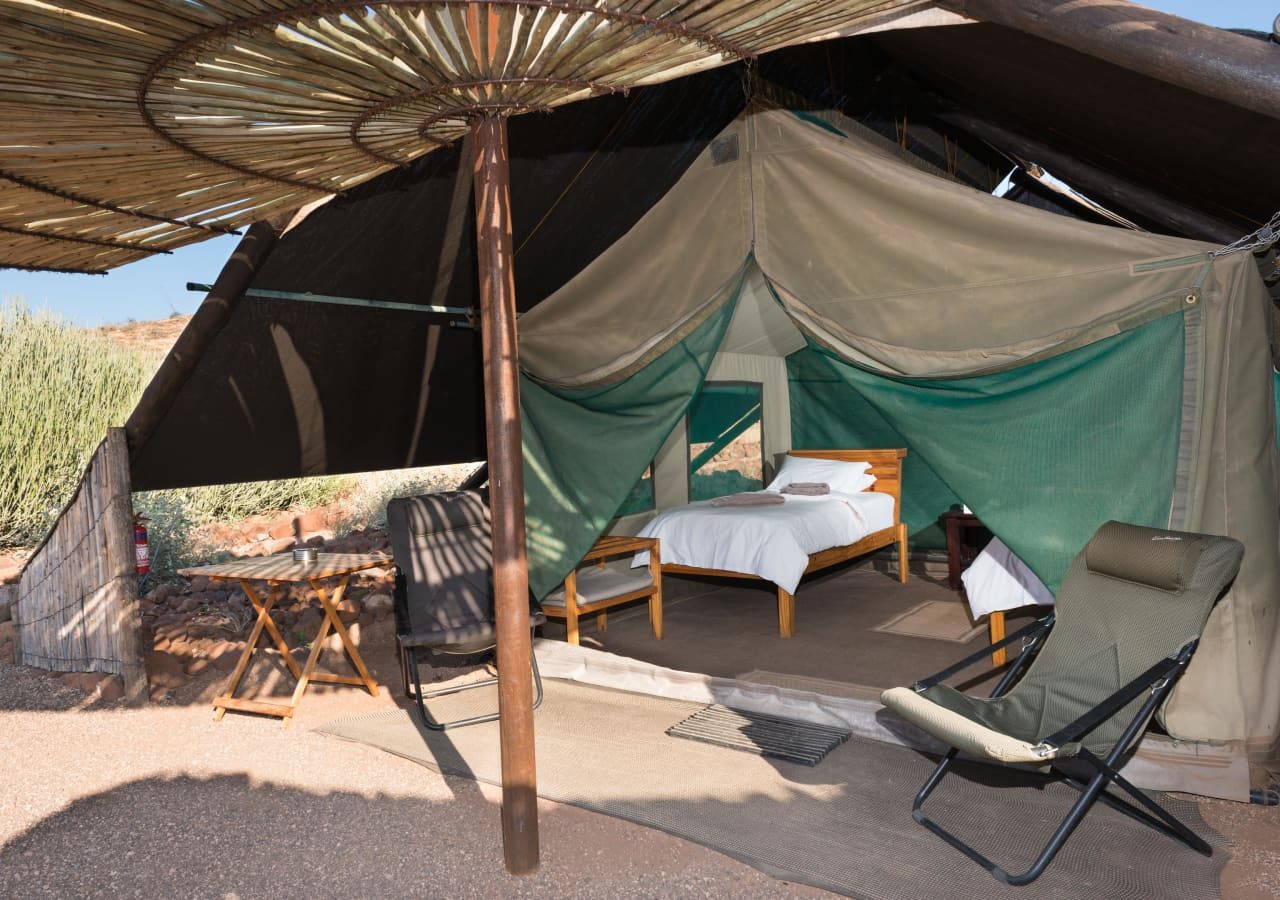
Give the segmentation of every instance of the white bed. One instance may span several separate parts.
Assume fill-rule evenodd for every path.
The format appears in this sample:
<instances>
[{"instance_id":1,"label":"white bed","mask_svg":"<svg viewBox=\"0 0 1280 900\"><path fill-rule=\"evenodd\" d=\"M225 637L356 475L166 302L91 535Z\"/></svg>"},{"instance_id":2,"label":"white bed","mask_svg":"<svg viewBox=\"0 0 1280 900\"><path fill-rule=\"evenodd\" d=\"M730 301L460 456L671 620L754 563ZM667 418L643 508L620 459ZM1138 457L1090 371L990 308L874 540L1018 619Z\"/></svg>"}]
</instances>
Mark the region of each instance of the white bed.
<instances>
[{"instance_id":1,"label":"white bed","mask_svg":"<svg viewBox=\"0 0 1280 900\"><path fill-rule=\"evenodd\" d=\"M665 510L639 532L639 536L660 539L662 563L756 575L794 593L810 562L810 556L824 550L854 544L868 535L893 526L895 502L890 494L867 491L857 494L832 493L822 496L781 495L786 499L782 505L751 507L712 506L708 501ZM632 566L645 565L648 560L648 552L637 555Z\"/></svg>"},{"instance_id":2,"label":"white bed","mask_svg":"<svg viewBox=\"0 0 1280 900\"><path fill-rule=\"evenodd\" d=\"M659 539L662 572L718 577L763 579L777 585L779 630L782 637L792 637L795 625L794 593L803 575L896 543L899 550L899 580L907 582L907 534L900 513L902 449L880 450L792 450L787 456L815 462L862 463L873 484L864 490L856 487L816 497L786 494L784 504L768 506L713 506L707 502L664 510L639 533ZM647 562L647 553L633 560L635 566ZM820 479L839 487L833 474Z\"/></svg>"}]
</instances>

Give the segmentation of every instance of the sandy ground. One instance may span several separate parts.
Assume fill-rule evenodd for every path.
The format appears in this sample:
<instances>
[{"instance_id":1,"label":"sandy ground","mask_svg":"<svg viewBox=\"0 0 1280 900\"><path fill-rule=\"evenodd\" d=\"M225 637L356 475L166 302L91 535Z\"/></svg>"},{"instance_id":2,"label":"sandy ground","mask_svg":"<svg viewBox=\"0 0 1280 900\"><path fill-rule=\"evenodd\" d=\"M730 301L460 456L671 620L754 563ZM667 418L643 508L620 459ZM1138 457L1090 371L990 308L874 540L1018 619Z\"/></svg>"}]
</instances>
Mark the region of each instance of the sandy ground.
<instances>
[{"instance_id":1,"label":"sandy ground","mask_svg":"<svg viewBox=\"0 0 1280 900\"><path fill-rule=\"evenodd\" d=\"M216 693L226 675L212 673L181 689L172 701L135 709L95 704L43 672L0 664L0 897L400 897L830 897L810 887L782 882L712 851L628 822L561 805L540 802L542 868L535 877L514 879L502 870L497 789L438 774L380 751L317 734L310 729L334 718L387 709L399 699L397 669L385 635L365 634L364 653L382 687L377 699L356 688L319 686L307 694L293 725L285 730L278 721L233 713L215 724L207 700ZM1280 811L1209 800L1202 805L1207 819L1235 841L1236 853L1224 876L1224 897L1280 897ZM284 691L283 667L266 659L254 667L255 690Z\"/></svg>"},{"instance_id":2,"label":"sandy ground","mask_svg":"<svg viewBox=\"0 0 1280 900\"><path fill-rule=\"evenodd\" d=\"M0 897L398 897L830 897L814 888L781 882L723 855L641 826L553 803L540 802L542 866L536 877L514 878L502 869L498 790L462 779L448 778L382 752L315 733L310 729L334 718L388 708L395 702L387 688L398 684L391 654L365 653L382 687L378 699L357 688L321 686L307 694L294 724L284 730L279 721L233 713L215 724L204 698L217 689L225 675L203 679L181 690L175 702L134 709L85 705L84 697L41 671L0 665ZM263 663L259 682L275 681L275 668Z\"/></svg>"}]
</instances>

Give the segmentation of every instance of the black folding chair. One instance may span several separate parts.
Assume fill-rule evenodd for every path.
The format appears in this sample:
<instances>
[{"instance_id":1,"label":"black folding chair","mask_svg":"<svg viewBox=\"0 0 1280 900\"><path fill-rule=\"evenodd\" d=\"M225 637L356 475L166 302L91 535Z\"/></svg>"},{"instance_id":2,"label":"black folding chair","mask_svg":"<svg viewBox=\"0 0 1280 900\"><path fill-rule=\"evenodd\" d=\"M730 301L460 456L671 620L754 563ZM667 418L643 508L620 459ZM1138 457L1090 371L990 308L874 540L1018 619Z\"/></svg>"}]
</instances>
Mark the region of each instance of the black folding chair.
<instances>
[{"instance_id":1,"label":"black folding chair","mask_svg":"<svg viewBox=\"0 0 1280 900\"><path fill-rule=\"evenodd\" d=\"M497 720L497 712L442 723L428 713L425 700L496 684L496 677L424 692L419 671L420 652L457 657L471 656L492 649L495 643L490 514L484 491L455 491L391 500L387 508L388 529L396 563L394 610L404 692L415 699L422 724L433 731ZM542 684L534 657L535 709L543 698ZM532 628L546 622L540 611L531 612Z\"/></svg>"},{"instance_id":2,"label":"black folding chair","mask_svg":"<svg viewBox=\"0 0 1280 900\"><path fill-rule=\"evenodd\" d=\"M1058 594L1055 612L1004 639L997 647L1025 641L1024 649L999 682L990 699L971 698L941 682L991 653L988 647L928 679L884 692L881 699L888 708L952 747L918 793L913 806L914 819L1009 885L1028 884L1041 874L1097 799L1209 856L1210 846L1118 773L1117 764L1139 739L1189 662L1212 607L1238 573L1244 546L1230 538L1145 528L1112 521L1103 525L1073 562ZM1029 869L1014 876L925 816L922 807L961 751L984 759L1051 769L1081 794ZM1085 782L1059 767L1066 760L1078 760L1091 775ZM1107 791L1112 783L1139 804L1134 806Z\"/></svg>"}]
</instances>

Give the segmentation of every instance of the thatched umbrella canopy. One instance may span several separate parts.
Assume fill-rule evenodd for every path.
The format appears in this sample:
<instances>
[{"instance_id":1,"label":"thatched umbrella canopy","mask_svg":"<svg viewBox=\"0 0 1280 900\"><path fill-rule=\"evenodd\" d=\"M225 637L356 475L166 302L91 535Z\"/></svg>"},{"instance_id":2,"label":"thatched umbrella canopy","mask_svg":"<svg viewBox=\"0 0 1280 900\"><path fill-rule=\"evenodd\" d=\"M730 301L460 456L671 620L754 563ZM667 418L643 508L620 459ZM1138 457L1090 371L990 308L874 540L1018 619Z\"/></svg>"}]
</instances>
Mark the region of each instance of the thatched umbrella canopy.
<instances>
[{"instance_id":1,"label":"thatched umbrella canopy","mask_svg":"<svg viewBox=\"0 0 1280 900\"><path fill-rule=\"evenodd\" d=\"M791 44L834 36L928 4L920 0L381 0L366 2L269 0L0 0L0 266L94 273L329 197L469 132L473 135L493 535L504 794L503 819L507 867L518 874L537 870L538 853L522 473L505 116L550 109L583 97L654 83Z\"/></svg>"},{"instance_id":2,"label":"thatched umbrella canopy","mask_svg":"<svg viewBox=\"0 0 1280 900\"><path fill-rule=\"evenodd\" d=\"M543 111L583 97L661 81L707 67L743 60L784 45L829 37L926 4L915 0L466 0L301 3L297 0L0 0L0 224L0 266L100 272L342 191L464 134L477 116Z\"/></svg>"}]
</instances>

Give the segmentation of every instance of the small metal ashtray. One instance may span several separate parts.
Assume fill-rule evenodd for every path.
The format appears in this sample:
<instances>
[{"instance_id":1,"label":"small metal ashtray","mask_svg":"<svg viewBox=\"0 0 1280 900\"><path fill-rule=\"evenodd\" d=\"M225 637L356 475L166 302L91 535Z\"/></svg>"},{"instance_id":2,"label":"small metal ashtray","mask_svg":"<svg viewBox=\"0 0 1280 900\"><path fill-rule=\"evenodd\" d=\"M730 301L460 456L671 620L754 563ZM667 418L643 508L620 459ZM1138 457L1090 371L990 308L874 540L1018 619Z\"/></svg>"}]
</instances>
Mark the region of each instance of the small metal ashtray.
<instances>
[{"instance_id":1,"label":"small metal ashtray","mask_svg":"<svg viewBox=\"0 0 1280 900\"><path fill-rule=\"evenodd\" d=\"M295 547L292 552L294 561L305 563L312 563L316 562L318 557L317 550L312 547Z\"/></svg>"}]
</instances>

